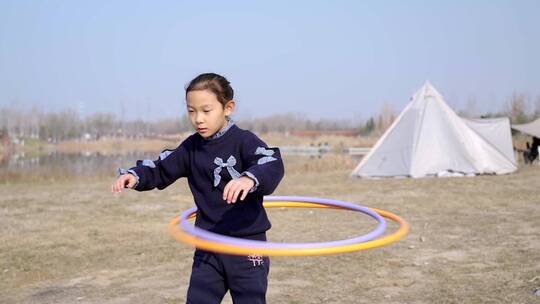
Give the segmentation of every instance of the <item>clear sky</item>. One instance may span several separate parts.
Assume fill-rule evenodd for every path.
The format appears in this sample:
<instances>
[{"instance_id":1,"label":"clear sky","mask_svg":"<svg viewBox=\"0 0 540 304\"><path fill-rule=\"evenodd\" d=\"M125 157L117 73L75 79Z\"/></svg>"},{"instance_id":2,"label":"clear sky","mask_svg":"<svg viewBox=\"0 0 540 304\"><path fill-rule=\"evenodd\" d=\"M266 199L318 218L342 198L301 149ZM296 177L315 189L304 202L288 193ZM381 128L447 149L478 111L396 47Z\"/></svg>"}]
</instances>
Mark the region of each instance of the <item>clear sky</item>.
<instances>
[{"instance_id":1,"label":"clear sky","mask_svg":"<svg viewBox=\"0 0 540 304\"><path fill-rule=\"evenodd\" d=\"M27 107L34 105L52 111L71 107L86 115L99 111L111 111L122 117L151 119L178 116L185 113L184 85L197 74L210 71L222 74L229 78L235 90L239 107L238 116L260 116L287 112L304 113L313 118L366 118L380 111L385 101L401 112L412 93L428 80L444 95L451 106L460 109L473 99L478 111L499 111L515 90L535 98L540 95L540 1L213 1L0 1L0 106L17 103Z\"/></svg>"}]
</instances>

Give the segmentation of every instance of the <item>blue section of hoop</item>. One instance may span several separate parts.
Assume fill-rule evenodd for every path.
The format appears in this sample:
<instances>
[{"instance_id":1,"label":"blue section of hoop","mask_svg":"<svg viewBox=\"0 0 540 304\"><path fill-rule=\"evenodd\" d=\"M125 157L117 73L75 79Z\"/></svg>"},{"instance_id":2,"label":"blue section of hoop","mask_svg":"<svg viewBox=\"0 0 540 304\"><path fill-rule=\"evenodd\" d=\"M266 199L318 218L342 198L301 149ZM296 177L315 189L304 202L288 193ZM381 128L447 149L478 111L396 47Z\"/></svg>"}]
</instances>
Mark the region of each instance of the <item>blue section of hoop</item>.
<instances>
[{"instance_id":1,"label":"blue section of hoop","mask_svg":"<svg viewBox=\"0 0 540 304\"><path fill-rule=\"evenodd\" d=\"M368 233L354 238L342 240L325 242L297 243L279 243L251 240L223 235L207 231L189 224L188 217L197 211L196 207L189 209L181 215L180 226L184 231L194 236L208 240L225 244L232 245L255 248L278 249L293 249L316 248L321 248L341 246L355 244L369 241L377 238L383 234L386 229L387 224L383 217L369 208L352 203L329 199L309 197L291 196L274 196L270 197L265 197L264 202L280 202L284 201L291 202L295 202L316 203L329 206L338 207L359 212L369 215L378 221L378 225L375 229Z\"/></svg>"}]
</instances>

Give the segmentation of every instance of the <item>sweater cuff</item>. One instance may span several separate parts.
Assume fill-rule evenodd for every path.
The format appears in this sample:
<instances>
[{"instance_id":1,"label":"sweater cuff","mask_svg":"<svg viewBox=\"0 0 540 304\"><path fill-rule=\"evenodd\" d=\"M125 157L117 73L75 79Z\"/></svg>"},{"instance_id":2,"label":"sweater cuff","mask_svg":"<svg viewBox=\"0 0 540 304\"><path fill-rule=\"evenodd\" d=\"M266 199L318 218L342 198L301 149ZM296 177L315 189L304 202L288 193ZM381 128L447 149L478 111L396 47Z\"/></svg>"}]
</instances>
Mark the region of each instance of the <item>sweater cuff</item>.
<instances>
[{"instance_id":1,"label":"sweater cuff","mask_svg":"<svg viewBox=\"0 0 540 304\"><path fill-rule=\"evenodd\" d=\"M255 183L255 185L250 189L249 193L251 193L257 190L258 186L259 186L259 182L257 178L251 172L247 171L244 172L240 175L242 176L246 176L252 179Z\"/></svg>"}]
</instances>

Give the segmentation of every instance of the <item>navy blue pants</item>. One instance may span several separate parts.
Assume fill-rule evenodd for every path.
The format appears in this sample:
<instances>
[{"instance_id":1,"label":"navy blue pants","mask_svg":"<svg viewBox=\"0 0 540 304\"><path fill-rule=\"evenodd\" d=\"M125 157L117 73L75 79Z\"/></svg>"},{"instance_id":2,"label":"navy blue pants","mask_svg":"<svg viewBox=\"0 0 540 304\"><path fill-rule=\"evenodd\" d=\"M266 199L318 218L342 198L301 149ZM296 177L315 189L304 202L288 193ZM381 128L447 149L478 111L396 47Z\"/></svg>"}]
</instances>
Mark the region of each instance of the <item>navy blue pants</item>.
<instances>
[{"instance_id":1,"label":"navy blue pants","mask_svg":"<svg viewBox=\"0 0 540 304\"><path fill-rule=\"evenodd\" d=\"M266 303L266 295L270 262L269 258L257 255L239 256L223 254L219 254L197 249L195 252L190 282L187 295L187 304L207 304L220 303L228 290L230 292L234 304L253 304ZM252 238L262 240L266 240L265 235L263 234Z\"/></svg>"}]
</instances>

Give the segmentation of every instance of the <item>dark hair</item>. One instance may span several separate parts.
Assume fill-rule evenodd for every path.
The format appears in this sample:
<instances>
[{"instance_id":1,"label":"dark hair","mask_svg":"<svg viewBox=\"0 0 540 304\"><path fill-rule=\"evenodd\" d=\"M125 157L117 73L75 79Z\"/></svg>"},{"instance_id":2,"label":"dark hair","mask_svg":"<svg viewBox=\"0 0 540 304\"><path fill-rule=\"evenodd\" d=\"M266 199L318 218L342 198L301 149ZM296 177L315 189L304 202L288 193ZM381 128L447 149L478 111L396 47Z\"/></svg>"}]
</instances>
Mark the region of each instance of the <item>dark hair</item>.
<instances>
[{"instance_id":1,"label":"dark hair","mask_svg":"<svg viewBox=\"0 0 540 304\"><path fill-rule=\"evenodd\" d=\"M234 98L234 92L229 81L224 77L218 74L212 73L205 73L199 75L192 80L185 88L186 92L186 98L189 91L202 90L208 90L216 95L219 102L224 106L228 102Z\"/></svg>"}]
</instances>

